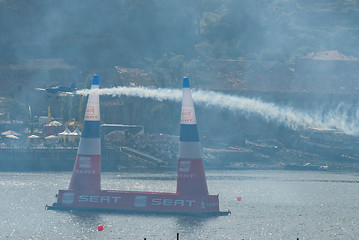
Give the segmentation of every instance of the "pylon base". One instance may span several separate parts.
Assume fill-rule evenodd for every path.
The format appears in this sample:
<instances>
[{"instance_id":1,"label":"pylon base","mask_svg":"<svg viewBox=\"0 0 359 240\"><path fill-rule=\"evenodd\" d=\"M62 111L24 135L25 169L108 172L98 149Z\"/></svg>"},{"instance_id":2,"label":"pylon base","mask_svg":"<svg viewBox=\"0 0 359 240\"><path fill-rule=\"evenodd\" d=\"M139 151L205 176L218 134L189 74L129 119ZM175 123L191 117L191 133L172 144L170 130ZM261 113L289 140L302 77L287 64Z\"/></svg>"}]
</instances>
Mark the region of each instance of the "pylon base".
<instances>
[{"instance_id":1,"label":"pylon base","mask_svg":"<svg viewBox=\"0 0 359 240\"><path fill-rule=\"evenodd\" d=\"M104 190L93 192L81 192L69 190L60 190L57 196L57 202L50 206L46 206L46 210L73 211L84 211L107 212L129 213L150 214L190 215L201 216L214 216L229 215L231 211L219 212L219 204L218 195L196 196L198 195L182 195L174 193L147 192L131 191L120 191Z\"/></svg>"}]
</instances>

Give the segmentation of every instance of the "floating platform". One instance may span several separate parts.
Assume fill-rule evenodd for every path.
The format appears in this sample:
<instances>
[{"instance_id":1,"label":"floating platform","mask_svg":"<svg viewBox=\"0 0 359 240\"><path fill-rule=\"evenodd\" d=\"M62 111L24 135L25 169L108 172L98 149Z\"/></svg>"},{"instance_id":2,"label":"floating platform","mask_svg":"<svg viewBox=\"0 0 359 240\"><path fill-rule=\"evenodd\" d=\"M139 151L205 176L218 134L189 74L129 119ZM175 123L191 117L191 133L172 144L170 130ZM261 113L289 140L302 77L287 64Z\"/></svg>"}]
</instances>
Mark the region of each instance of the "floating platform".
<instances>
[{"instance_id":1,"label":"floating platform","mask_svg":"<svg viewBox=\"0 0 359 240\"><path fill-rule=\"evenodd\" d=\"M82 211L107 212L129 213L152 214L167 214L184 215L207 216L214 216L229 215L231 211L219 212L219 206L218 195L199 196L193 195L184 196L173 193L152 192L130 191L122 191L102 190L98 192L91 193L85 192L75 192L67 190L60 190L57 198L62 200L50 206L46 206L46 209L51 210L69 211L67 210Z\"/></svg>"},{"instance_id":2,"label":"floating platform","mask_svg":"<svg viewBox=\"0 0 359 240\"><path fill-rule=\"evenodd\" d=\"M99 78L95 74L91 88L93 90L89 96L84 119L84 125L70 183L69 188L64 190L59 190L57 196L57 202L50 206L46 206L46 210L75 211L88 211L155 214L189 215L200 216L214 216L229 215L231 211L219 211L219 195L209 195L203 164L195 114L188 78L183 78L183 88L179 152L177 175L177 193L129 191L107 190L101 190L101 154L100 131L100 119L99 96L95 89L99 89Z\"/></svg>"}]
</instances>

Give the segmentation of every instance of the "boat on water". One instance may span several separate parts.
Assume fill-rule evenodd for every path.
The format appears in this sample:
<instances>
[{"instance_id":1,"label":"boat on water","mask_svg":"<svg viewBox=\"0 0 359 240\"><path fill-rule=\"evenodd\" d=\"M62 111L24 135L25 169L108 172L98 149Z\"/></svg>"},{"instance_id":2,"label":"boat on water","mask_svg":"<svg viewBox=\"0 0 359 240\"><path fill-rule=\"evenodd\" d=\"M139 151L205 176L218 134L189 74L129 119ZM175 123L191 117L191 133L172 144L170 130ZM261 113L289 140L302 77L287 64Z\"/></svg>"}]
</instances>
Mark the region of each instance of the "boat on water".
<instances>
[{"instance_id":1,"label":"boat on water","mask_svg":"<svg viewBox=\"0 0 359 240\"><path fill-rule=\"evenodd\" d=\"M219 211L219 195L209 195L201 152L196 119L190 87L188 78L183 78L182 108L180 124L180 134L179 153L177 175L177 193L109 190L101 190L101 154L100 131L100 119L99 96L95 91L89 94L87 106L84 118L84 124L78 149L70 184L68 189L60 190L56 196L58 200L51 205L47 205L45 209L52 210L100 211L111 212L138 213L165 214L209 216L229 215L231 211ZM99 77L94 75L91 89L99 89Z\"/></svg>"},{"instance_id":2,"label":"boat on water","mask_svg":"<svg viewBox=\"0 0 359 240\"><path fill-rule=\"evenodd\" d=\"M303 165L290 164L286 164L284 167L285 170L305 171L328 171L329 168L327 164L321 165L312 165L311 163L307 163Z\"/></svg>"}]
</instances>

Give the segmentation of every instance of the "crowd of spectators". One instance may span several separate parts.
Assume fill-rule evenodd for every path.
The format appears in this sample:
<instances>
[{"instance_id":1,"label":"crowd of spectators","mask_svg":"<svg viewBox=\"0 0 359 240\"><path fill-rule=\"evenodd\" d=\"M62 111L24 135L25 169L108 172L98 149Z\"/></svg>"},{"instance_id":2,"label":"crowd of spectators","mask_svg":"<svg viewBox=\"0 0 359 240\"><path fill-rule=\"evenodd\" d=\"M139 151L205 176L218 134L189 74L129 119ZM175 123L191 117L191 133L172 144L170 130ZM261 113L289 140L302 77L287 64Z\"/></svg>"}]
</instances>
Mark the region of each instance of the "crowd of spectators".
<instances>
[{"instance_id":1,"label":"crowd of spectators","mask_svg":"<svg viewBox=\"0 0 359 240\"><path fill-rule=\"evenodd\" d=\"M132 135L124 131L114 131L104 136L104 148L116 148L127 147L155 157L167 162L173 162L177 161L178 153L179 138L180 137L161 133L153 134L144 134L144 133ZM62 129L57 131L52 135L47 135L43 133L47 131L31 132L33 133L27 132L18 133L13 131L3 132L0 136L0 148L16 148L20 149L29 148L74 148L78 147L80 136L78 135L75 139L72 135L65 134L67 129L64 131ZM70 133L75 131L67 131Z\"/></svg>"},{"instance_id":2,"label":"crowd of spectators","mask_svg":"<svg viewBox=\"0 0 359 240\"><path fill-rule=\"evenodd\" d=\"M164 161L168 162L172 161L176 161L178 156L178 151L179 137L171 135L161 133L157 134L141 134L134 136L127 136L124 134L111 134L105 137L106 147L128 147L156 157Z\"/></svg>"}]
</instances>

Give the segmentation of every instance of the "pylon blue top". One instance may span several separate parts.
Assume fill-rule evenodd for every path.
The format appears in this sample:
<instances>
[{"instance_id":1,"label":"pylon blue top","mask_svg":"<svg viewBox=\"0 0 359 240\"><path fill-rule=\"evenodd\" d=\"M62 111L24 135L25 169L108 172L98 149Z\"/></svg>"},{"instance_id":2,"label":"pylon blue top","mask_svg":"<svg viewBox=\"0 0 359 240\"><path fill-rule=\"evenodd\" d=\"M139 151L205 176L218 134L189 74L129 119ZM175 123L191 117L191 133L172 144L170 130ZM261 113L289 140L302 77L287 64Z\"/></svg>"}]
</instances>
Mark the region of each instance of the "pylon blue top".
<instances>
[{"instance_id":1,"label":"pylon blue top","mask_svg":"<svg viewBox=\"0 0 359 240\"><path fill-rule=\"evenodd\" d=\"M189 83L189 79L186 77L184 77L183 80L183 88L189 88L190 87Z\"/></svg>"},{"instance_id":2,"label":"pylon blue top","mask_svg":"<svg viewBox=\"0 0 359 240\"><path fill-rule=\"evenodd\" d=\"M94 75L93 78L92 86L93 85L99 85L99 76L98 75Z\"/></svg>"}]
</instances>

